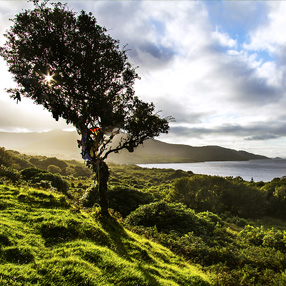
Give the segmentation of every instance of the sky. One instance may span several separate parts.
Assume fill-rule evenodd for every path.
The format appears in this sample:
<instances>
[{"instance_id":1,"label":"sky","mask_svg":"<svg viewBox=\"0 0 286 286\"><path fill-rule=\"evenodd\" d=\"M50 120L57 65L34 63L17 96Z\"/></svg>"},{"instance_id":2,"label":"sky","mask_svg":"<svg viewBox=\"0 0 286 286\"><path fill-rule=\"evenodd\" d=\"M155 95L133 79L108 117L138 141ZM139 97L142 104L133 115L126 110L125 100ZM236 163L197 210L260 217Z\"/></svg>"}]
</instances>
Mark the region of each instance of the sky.
<instances>
[{"instance_id":1,"label":"sky","mask_svg":"<svg viewBox=\"0 0 286 286\"><path fill-rule=\"evenodd\" d=\"M101 26L105 26L112 37L119 40L122 47L128 43L128 58L133 65L138 67L137 71L141 79L135 82L135 92L142 100L154 103L161 116L173 116L176 121L169 124L171 128L169 134L161 136L157 139L167 142L197 146L216 145L237 150L242 150L271 157L286 157L286 74L286 1L144 1L114 1L65 1L72 10L92 12ZM48 112L26 99L18 103L8 97L5 89L14 85L4 60L0 58L0 131L17 132L42 131L71 128L62 120L56 122ZM24 9L32 8L34 4L23 1L0 1L0 46L5 43L4 33L12 22L8 20Z\"/></svg>"}]
</instances>

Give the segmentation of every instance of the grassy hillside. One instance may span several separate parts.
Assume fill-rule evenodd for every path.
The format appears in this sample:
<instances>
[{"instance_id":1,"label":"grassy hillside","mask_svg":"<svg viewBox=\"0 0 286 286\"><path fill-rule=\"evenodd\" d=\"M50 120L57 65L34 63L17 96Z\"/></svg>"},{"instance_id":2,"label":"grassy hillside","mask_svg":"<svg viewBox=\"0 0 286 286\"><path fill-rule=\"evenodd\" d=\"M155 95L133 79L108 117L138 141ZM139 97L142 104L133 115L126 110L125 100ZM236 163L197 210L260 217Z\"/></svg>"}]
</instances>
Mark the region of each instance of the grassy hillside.
<instances>
[{"instance_id":1,"label":"grassy hillside","mask_svg":"<svg viewBox=\"0 0 286 286\"><path fill-rule=\"evenodd\" d=\"M107 220L100 217L100 210L96 207L98 203L98 194L93 186L92 177L83 165L75 161L64 161L43 156L29 156L0 148L0 280L0 285L83 285L189 285L244 286L252 285L269 286L286 285L286 201L285 197L286 177L276 178L269 182L248 182L239 178L198 175L180 170L164 169L146 169L131 165L109 164L111 174L108 189L109 206L113 219Z\"/></svg>"},{"instance_id":2,"label":"grassy hillside","mask_svg":"<svg viewBox=\"0 0 286 286\"><path fill-rule=\"evenodd\" d=\"M209 285L209 279L198 267L189 264L164 247L125 229L114 219L104 220L100 218L96 210L90 212L78 211L69 204L65 196L54 192L40 190L28 187L15 187L7 185L0 185L0 192L1 199L0 208L1 212L0 221L1 226L0 235L0 285L127 285Z\"/></svg>"}]
</instances>

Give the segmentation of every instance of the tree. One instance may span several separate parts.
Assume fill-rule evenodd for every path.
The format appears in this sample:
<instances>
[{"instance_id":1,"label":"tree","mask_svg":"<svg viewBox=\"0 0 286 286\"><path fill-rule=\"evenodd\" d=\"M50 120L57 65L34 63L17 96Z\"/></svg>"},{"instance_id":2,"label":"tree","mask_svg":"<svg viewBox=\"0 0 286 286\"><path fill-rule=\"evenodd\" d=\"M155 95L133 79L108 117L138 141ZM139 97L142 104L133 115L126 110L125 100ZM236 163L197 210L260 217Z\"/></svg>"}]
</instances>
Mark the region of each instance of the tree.
<instances>
[{"instance_id":1,"label":"tree","mask_svg":"<svg viewBox=\"0 0 286 286\"><path fill-rule=\"evenodd\" d=\"M139 78L135 68L128 62L125 48L120 49L119 42L107 34L106 28L99 26L94 16L83 11L78 14L68 9L67 5L59 3L49 4L45 0L42 4L35 0L35 7L31 10L26 10L16 15L12 25L5 35L7 42L0 48L0 53L7 63L18 87L8 90L12 98L20 102L22 96L30 98L37 104L43 105L45 109L49 110L55 119L64 118L68 124L73 124L82 138L78 143L82 150L82 155L95 174L97 184L100 195L100 203L103 214L108 215L107 186L109 171L105 161L110 153L126 149L131 152L147 139L151 139L160 134L169 132L168 118L160 118L156 112L153 103L145 103L135 96L135 92L133 87L135 80ZM111 145L112 141L117 134L123 135L116 146Z\"/></svg>"}]
</instances>

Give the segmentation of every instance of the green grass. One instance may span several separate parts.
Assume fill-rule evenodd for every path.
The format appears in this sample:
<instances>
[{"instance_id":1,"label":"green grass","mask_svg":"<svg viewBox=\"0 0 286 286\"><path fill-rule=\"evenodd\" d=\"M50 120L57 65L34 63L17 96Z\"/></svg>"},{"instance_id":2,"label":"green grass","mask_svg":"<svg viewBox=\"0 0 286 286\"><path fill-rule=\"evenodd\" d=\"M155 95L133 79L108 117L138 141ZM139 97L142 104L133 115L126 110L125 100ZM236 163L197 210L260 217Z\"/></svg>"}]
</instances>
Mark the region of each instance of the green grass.
<instances>
[{"instance_id":1,"label":"green grass","mask_svg":"<svg viewBox=\"0 0 286 286\"><path fill-rule=\"evenodd\" d=\"M87 213L77 210L69 205L64 195L53 192L28 188L19 188L7 185L0 185L0 220L1 224L0 233L0 285L117 285L148 285L152 286L161 285L209 285L210 277L202 272L197 266L189 264L166 248L143 237L126 230L113 218L107 219L99 218L98 213L94 212Z\"/></svg>"}]
</instances>

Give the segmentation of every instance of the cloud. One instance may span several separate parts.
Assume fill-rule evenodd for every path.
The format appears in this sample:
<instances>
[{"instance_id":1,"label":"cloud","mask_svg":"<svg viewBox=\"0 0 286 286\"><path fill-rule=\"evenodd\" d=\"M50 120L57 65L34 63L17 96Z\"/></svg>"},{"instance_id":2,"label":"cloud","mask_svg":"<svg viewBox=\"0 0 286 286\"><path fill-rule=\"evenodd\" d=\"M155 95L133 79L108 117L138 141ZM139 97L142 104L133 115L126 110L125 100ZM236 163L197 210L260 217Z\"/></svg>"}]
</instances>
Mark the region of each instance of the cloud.
<instances>
[{"instance_id":1,"label":"cloud","mask_svg":"<svg viewBox=\"0 0 286 286\"><path fill-rule=\"evenodd\" d=\"M278 136L270 133L266 133L266 134L251 136L244 139L246 140L250 140L248 141L256 140L254 141L258 140L261 141L259 140L263 140L276 139L280 137Z\"/></svg>"},{"instance_id":2,"label":"cloud","mask_svg":"<svg viewBox=\"0 0 286 286\"><path fill-rule=\"evenodd\" d=\"M226 123L221 125L215 126L210 124L209 126L202 124L198 126L193 125L189 124L189 126L174 126L171 128L171 132L174 136L178 137L189 138L196 137L205 138L209 136L217 136L226 137L230 136L234 138L243 138L243 140L250 141L256 140L262 141L272 139L278 139L286 136L286 131L285 120L281 120L280 121L278 117L275 121L258 122L246 125L238 124L230 124Z\"/></svg>"},{"instance_id":3,"label":"cloud","mask_svg":"<svg viewBox=\"0 0 286 286\"><path fill-rule=\"evenodd\" d=\"M244 48L250 50L256 50L254 51L263 50L267 51L270 53L275 54L278 46L285 46L286 42L286 38L283 35L284 28L286 24L286 20L285 15L286 11L286 7L285 3L278 1L269 1L267 3L269 10L267 17L268 21L262 25L257 27L257 28L250 32L250 39L249 43L245 43Z\"/></svg>"},{"instance_id":4,"label":"cloud","mask_svg":"<svg viewBox=\"0 0 286 286\"><path fill-rule=\"evenodd\" d=\"M228 34L219 32L217 27L216 26L216 31L212 33L213 38L218 41L219 45L224 47L233 48L237 46L237 41L231 38Z\"/></svg>"},{"instance_id":5,"label":"cloud","mask_svg":"<svg viewBox=\"0 0 286 286\"><path fill-rule=\"evenodd\" d=\"M176 119L167 140L190 142L196 138L198 143L206 142L217 145L222 142L241 145L274 140L279 140L286 135L284 114L286 105L285 87L286 79L286 40L284 31L286 6L285 2L263 1L69 1L68 6L75 11L85 10L92 11L99 25L105 26L112 37L120 40L121 47L127 44L129 60L134 66L139 66L137 72L142 79L136 82L135 88L136 94L144 100L155 103L157 110L162 110L161 116L173 115ZM7 122L5 116L15 108L15 103L1 105L1 113L5 106L0 125L8 127L29 127L38 129L40 125L45 126L52 126L51 117L48 113L43 113L40 124L31 121L30 115L17 108L15 123ZM28 4L22 1L2 1L0 11L0 30L7 26L8 18ZM5 78L0 84L0 90L12 84L6 73L1 72ZM4 103L9 101L3 98Z\"/></svg>"}]
</instances>

